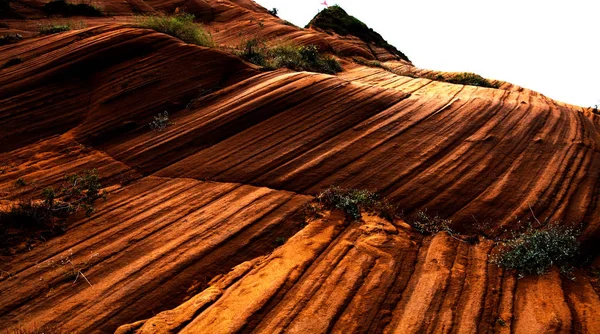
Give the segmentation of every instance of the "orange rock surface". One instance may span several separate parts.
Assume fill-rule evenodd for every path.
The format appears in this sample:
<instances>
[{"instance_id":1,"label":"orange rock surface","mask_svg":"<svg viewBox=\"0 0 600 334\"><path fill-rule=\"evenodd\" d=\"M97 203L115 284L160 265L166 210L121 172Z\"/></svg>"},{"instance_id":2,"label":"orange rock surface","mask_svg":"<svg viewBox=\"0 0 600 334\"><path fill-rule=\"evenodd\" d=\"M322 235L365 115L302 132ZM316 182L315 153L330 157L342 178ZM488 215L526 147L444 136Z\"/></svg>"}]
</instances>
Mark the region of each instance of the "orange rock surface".
<instances>
[{"instance_id":1,"label":"orange rock surface","mask_svg":"<svg viewBox=\"0 0 600 334\"><path fill-rule=\"evenodd\" d=\"M23 62L0 70L0 206L13 204L20 196L34 196L40 188L59 185L64 175L96 167L109 197L98 201L94 215L69 217L67 232L20 253L0 257L0 332L52 329L59 332L177 333L287 332L294 333L397 333L496 332L501 333L600 332L599 280L578 268L573 281L554 270L545 275L521 278L488 262L488 256L497 248L493 238L520 228L532 210L539 219L581 224L583 245L596 262L600 229L600 117L580 107L564 104L527 89L498 81L499 89L459 85L397 74L407 69L421 76L445 73L420 69L352 36L343 37L287 25L251 0L143 1L118 2L107 0L97 3L113 16L82 19L88 28L46 36L36 36L37 24L49 21L41 11L45 1L16 2L12 8L27 19L6 19L0 32L21 32L25 40L0 47L0 65L18 56ZM454 230L473 234L475 222L491 222L485 237L470 245L446 233L426 237L401 220L390 222L364 213L362 221L349 223L335 210L303 227L297 218L303 206L331 185L377 191L408 213L422 208L451 219ZM282 69L266 72L229 52L251 35L273 43L314 44L337 55L345 70L336 76ZM211 49L188 44L165 34L131 27L132 13L190 11L206 25L219 47ZM173 124L159 133L146 127L155 114L168 110ZM390 70L356 64L352 57L382 60ZM15 192L14 183L19 177L36 186ZM68 272L75 267L85 276L74 278Z\"/></svg>"}]
</instances>

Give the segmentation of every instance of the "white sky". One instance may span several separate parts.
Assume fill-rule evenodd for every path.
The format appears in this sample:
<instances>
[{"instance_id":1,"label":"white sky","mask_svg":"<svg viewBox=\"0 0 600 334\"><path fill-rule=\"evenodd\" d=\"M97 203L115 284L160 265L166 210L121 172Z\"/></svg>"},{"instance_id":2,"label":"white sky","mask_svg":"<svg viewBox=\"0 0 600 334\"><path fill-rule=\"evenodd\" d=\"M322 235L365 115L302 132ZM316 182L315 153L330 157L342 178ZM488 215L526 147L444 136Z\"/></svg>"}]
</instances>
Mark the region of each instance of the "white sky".
<instances>
[{"instance_id":1,"label":"white sky","mask_svg":"<svg viewBox=\"0 0 600 334\"><path fill-rule=\"evenodd\" d=\"M586 107L600 103L600 0L594 0L432 0L395 1L371 0L327 0L329 5L337 4L378 32L390 43L406 54L417 67L446 71L463 71L474 72L489 78L503 80L538 91L547 96L565 102ZM255 0L267 9L278 8L280 17L303 27L324 7L321 0Z\"/></svg>"}]
</instances>

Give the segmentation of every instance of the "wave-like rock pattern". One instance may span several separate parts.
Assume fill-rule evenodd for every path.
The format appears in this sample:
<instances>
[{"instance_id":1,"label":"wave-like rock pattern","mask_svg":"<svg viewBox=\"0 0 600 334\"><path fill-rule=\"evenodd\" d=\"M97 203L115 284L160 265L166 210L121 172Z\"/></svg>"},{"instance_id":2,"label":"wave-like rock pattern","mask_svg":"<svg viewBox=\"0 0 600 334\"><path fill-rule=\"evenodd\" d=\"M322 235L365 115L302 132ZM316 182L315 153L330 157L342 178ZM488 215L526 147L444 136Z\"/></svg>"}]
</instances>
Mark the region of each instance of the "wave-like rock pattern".
<instances>
[{"instance_id":1,"label":"wave-like rock pattern","mask_svg":"<svg viewBox=\"0 0 600 334\"><path fill-rule=\"evenodd\" d=\"M600 299L586 278L580 276L574 281L562 279L556 271L545 276L517 279L488 262L487 258L494 246L488 240L472 246L459 241L444 233L429 238L417 234L406 224L398 223L394 226L376 217L366 217L362 223L345 224L339 215L332 215L311 224L270 255L240 265L227 275L217 277L209 283L210 287L175 309L163 312L147 320L121 327L116 333L232 333L236 332L271 333L448 333L452 332L541 333L594 332L600 329L599 315Z\"/></svg>"},{"instance_id":2,"label":"wave-like rock pattern","mask_svg":"<svg viewBox=\"0 0 600 334\"><path fill-rule=\"evenodd\" d=\"M494 231L514 230L533 210L538 218L582 224L590 256L596 256L600 210L600 118L581 108L557 102L531 91L505 83L498 89L471 87L402 76L382 69L350 64L351 59L342 59L347 69L337 76L283 70L263 72L227 52L193 46L154 31L124 27L132 17L88 19L90 28L26 40L0 48L0 65L17 56L24 62L0 71L0 189L3 205L13 203L22 194L12 194L15 179L35 180L37 189L60 184L63 175L97 167L110 196L92 217L71 216L66 234L34 247L30 252L3 258L0 267L0 331L57 327L61 332L110 332L125 324L119 331L170 332L434 332L599 332L597 281L578 271L573 282L556 274L519 279L486 261L495 244L486 239L470 246L445 234L424 237L402 222L387 223L370 216L360 223L345 224L338 212L303 229L294 217L311 197L331 185L379 191L407 212L423 208L454 220L454 228L469 232L473 223L490 221ZM249 0L191 2L136 2L137 7L170 11L190 5L207 22L218 43L230 47L239 44L239 31L255 33L272 41L321 44L340 54L385 57L381 52L322 33L288 26ZM153 115L166 110L174 123L161 132L148 129ZM29 30L36 21L12 20L7 24ZM411 64L388 62L400 69ZM286 244L273 251L283 240L294 235Z\"/></svg>"},{"instance_id":3,"label":"wave-like rock pattern","mask_svg":"<svg viewBox=\"0 0 600 334\"><path fill-rule=\"evenodd\" d=\"M540 220L549 219L584 224L589 236L594 235L597 228L594 218L600 214L600 153L599 118L589 112L523 91L510 91L449 84L425 79L402 77L386 71L364 67L364 76L356 69L340 77L318 74L278 71L259 74L249 65L230 55L177 42L172 38L145 30L116 28L90 37L83 32L63 35L72 43L58 42L63 46L2 71L0 77L3 84L1 112L3 151L67 130L78 142L104 150L114 158L143 173L169 177L183 177L249 184L302 193L314 194L332 185L379 191L408 211L425 207L455 220L457 228L467 230L474 220L498 222L502 228L513 226L514 218L528 215L530 205ZM163 110L171 111L174 125L159 133L149 131L147 124L155 114ZM60 81L60 74L69 69L80 74L74 82ZM26 55L35 45L25 44L21 49ZM39 46L37 52L56 46L52 43Z\"/></svg>"},{"instance_id":4,"label":"wave-like rock pattern","mask_svg":"<svg viewBox=\"0 0 600 334\"><path fill-rule=\"evenodd\" d=\"M2 264L0 280L0 330L21 329L26 330L54 328L62 332L110 332L125 323L148 317L163 310L177 306L196 291L204 289L213 276L225 273L238 264L268 253L277 246L278 238L288 238L300 229L299 222L291 218L311 197L292 193L237 184L204 182L188 179L169 179L149 177L109 193L107 201L98 200L96 213L89 218L81 219L71 225L67 234L47 242L22 255ZM80 270L85 276L76 277Z\"/></svg>"},{"instance_id":5,"label":"wave-like rock pattern","mask_svg":"<svg viewBox=\"0 0 600 334\"><path fill-rule=\"evenodd\" d=\"M46 38L31 40L6 49L7 53L1 52L0 63L18 55L24 62L0 71L0 126L4 130L0 135L0 152L4 152L52 135L60 134L79 126L78 132L94 132L87 139L93 142L104 142L116 134L129 131L145 125L159 112L181 110L193 99L208 91L221 88L258 73L238 58L228 56L220 51L192 46L168 36L149 30L114 27L89 28Z\"/></svg>"},{"instance_id":6,"label":"wave-like rock pattern","mask_svg":"<svg viewBox=\"0 0 600 334\"><path fill-rule=\"evenodd\" d=\"M240 182L304 193L316 193L332 185L354 188L365 188L382 193L405 209L430 208L467 227L475 220L492 220L509 229L515 218L529 215L531 206L539 218L581 223L595 233L597 226L594 218L600 214L599 180L600 152L599 119L591 113L563 106L527 93L473 87L401 77L382 85L367 85L323 75L283 73L277 77L273 74L252 78L196 107L178 122L181 126L173 127L158 137L141 136L108 152L149 172L160 169L156 175ZM167 159L162 166L150 157L174 151L173 143L180 142L187 149L192 138L197 141L197 152L175 163ZM124 150L125 145L133 148L141 154ZM147 153L140 148L147 145L153 148ZM194 150L182 150L181 158ZM223 137L214 142L212 133Z\"/></svg>"}]
</instances>

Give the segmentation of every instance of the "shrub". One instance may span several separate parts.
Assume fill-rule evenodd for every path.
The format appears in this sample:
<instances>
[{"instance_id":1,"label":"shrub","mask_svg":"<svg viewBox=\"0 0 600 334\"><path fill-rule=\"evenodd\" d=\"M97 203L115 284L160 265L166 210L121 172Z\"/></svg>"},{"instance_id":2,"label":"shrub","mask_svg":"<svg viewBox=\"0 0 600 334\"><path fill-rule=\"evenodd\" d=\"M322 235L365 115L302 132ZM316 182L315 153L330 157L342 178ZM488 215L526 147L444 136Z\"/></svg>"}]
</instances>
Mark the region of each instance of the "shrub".
<instances>
[{"instance_id":1,"label":"shrub","mask_svg":"<svg viewBox=\"0 0 600 334\"><path fill-rule=\"evenodd\" d=\"M254 38L246 41L242 43L242 52L238 53L238 55L247 61L260 66L266 66L266 56L268 52L268 49L265 43L258 39Z\"/></svg>"},{"instance_id":2,"label":"shrub","mask_svg":"<svg viewBox=\"0 0 600 334\"><path fill-rule=\"evenodd\" d=\"M491 257L491 262L505 268L515 270L521 275L530 274L545 274L554 264L565 274L569 274L572 270L572 263L578 255L580 245L577 239L580 233L579 229L551 224L542 229L534 229L530 227L527 231L519 235L515 235L510 239L501 243L501 247L498 253Z\"/></svg>"},{"instance_id":3,"label":"shrub","mask_svg":"<svg viewBox=\"0 0 600 334\"><path fill-rule=\"evenodd\" d=\"M44 24L40 25L39 29L39 33L42 35L53 34L68 31L70 31L72 28L70 23L65 23L61 24L55 23L52 23L48 24Z\"/></svg>"},{"instance_id":4,"label":"shrub","mask_svg":"<svg viewBox=\"0 0 600 334\"><path fill-rule=\"evenodd\" d=\"M2 69L7 68L12 66L17 65L23 62L23 60L19 57L15 57L17 58L12 58L10 59L1 67Z\"/></svg>"},{"instance_id":5,"label":"shrub","mask_svg":"<svg viewBox=\"0 0 600 334\"><path fill-rule=\"evenodd\" d=\"M314 26L326 31L331 31L343 36L350 34L359 38L366 43L372 43L387 50L389 52L396 55L404 60L409 61L407 56L383 39L383 37L361 21L354 17L347 14L342 8L337 5L334 5L322 10L306 27Z\"/></svg>"},{"instance_id":6,"label":"shrub","mask_svg":"<svg viewBox=\"0 0 600 334\"><path fill-rule=\"evenodd\" d=\"M23 187L27 185L26 181L22 178L18 178L15 182L15 186L19 187Z\"/></svg>"},{"instance_id":7,"label":"shrub","mask_svg":"<svg viewBox=\"0 0 600 334\"><path fill-rule=\"evenodd\" d=\"M17 43L23 39L22 35L18 34L8 34L0 37L0 46Z\"/></svg>"},{"instance_id":8,"label":"shrub","mask_svg":"<svg viewBox=\"0 0 600 334\"><path fill-rule=\"evenodd\" d=\"M396 214L396 208L377 194L367 190L349 189L344 189L333 186L318 195L317 200L325 209L338 209L344 212L347 218L349 218L353 221L360 220L362 211L373 212L388 220L392 221Z\"/></svg>"},{"instance_id":9,"label":"shrub","mask_svg":"<svg viewBox=\"0 0 600 334\"><path fill-rule=\"evenodd\" d=\"M155 116L153 121L149 123L149 127L154 131L162 131L168 127L169 125L173 125L175 123L170 122L169 115L167 111L163 111L165 112L160 113Z\"/></svg>"},{"instance_id":10,"label":"shrub","mask_svg":"<svg viewBox=\"0 0 600 334\"><path fill-rule=\"evenodd\" d=\"M342 71L341 65L333 58L320 53L318 47L313 45L305 46L281 45L272 48L268 48L265 43L257 39L251 39L244 42L242 46L243 51L237 54L242 58L257 65L262 66L268 69L287 68L298 71L307 71L332 74Z\"/></svg>"},{"instance_id":11,"label":"shrub","mask_svg":"<svg viewBox=\"0 0 600 334\"><path fill-rule=\"evenodd\" d=\"M86 215L90 215L95 211L93 204L98 198L106 198L106 193L100 191L101 187L96 169L83 171L82 175L76 174L65 175L63 182L58 192L50 187L41 190L41 198L37 200L29 199L24 199L11 206L6 210L0 211L0 243L5 247L9 246L12 238L21 234L27 234L37 230L42 230L51 235L60 233L64 230L63 223L68 216L76 213L81 210L85 211Z\"/></svg>"},{"instance_id":12,"label":"shrub","mask_svg":"<svg viewBox=\"0 0 600 334\"><path fill-rule=\"evenodd\" d=\"M286 240L286 238L281 236L280 236L276 238L274 242L276 244L274 245L280 246L284 244L285 244Z\"/></svg>"},{"instance_id":13,"label":"shrub","mask_svg":"<svg viewBox=\"0 0 600 334\"><path fill-rule=\"evenodd\" d=\"M447 79L446 81L452 83L457 84L477 86L491 88L498 88L498 86L491 83L486 79L477 74L473 73L464 72L455 75Z\"/></svg>"},{"instance_id":14,"label":"shrub","mask_svg":"<svg viewBox=\"0 0 600 334\"><path fill-rule=\"evenodd\" d=\"M56 205L54 202L55 194L53 188L47 188L42 191L42 195L46 204L50 207L61 211L65 211L72 214L77 212L83 208L88 216L95 211L93 204L97 199L106 197L106 193L100 192L101 186L99 182L99 177L96 169L84 171L82 175L76 174L77 173L64 176L63 184L60 189L59 196L62 199Z\"/></svg>"},{"instance_id":15,"label":"shrub","mask_svg":"<svg viewBox=\"0 0 600 334\"><path fill-rule=\"evenodd\" d=\"M272 15L277 17L278 13L278 9L276 8L271 8L273 9L269 10L269 13Z\"/></svg>"},{"instance_id":16,"label":"shrub","mask_svg":"<svg viewBox=\"0 0 600 334\"><path fill-rule=\"evenodd\" d=\"M593 107L591 107L592 111L592 113L599 115L600 115L599 106L600 105L596 105Z\"/></svg>"},{"instance_id":17,"label":"shrub","mask_svg":"<svg viewBox=\"0 0 600 334\"><path fill-rule=\"evenodd\" d=\"M183 13L173 16L145 16L139 17L136 26L142 28L152 29L158 32L164 33L180 39L181 40L187 43L208 47L213 47L214 43L211 35L204 30L204 29L194 22L194 15L185 13Z\"/></svg>"},{"instance_id":18,"label":"shrub","mask_svg":"<svg viewBox=\"0 0 600 334\"><path fill-rule=\"evenodd\" d=\"M452 234L454 233L448 225L452 222L449 220L440 218L438 215L432 216L428 215L426 210L420 210L406 218L406 221L421 233L430 235L431 234L436 234L444 231Z\"/></svg>"},{"instance_id":19,"label":"shrub","mask_svg":"<svg viewBox=\"0 0 600 334\"><path fill-rule=\"evenodd\" d=\"M51 15L74 16L95 16L97 17L104 16L104 13L102 9L96 5L92 3L85 3L73 4L68 2L64 0L54 0L49 2L44 5L43 9L47 14Z\"/></svg>"}]
</instances>

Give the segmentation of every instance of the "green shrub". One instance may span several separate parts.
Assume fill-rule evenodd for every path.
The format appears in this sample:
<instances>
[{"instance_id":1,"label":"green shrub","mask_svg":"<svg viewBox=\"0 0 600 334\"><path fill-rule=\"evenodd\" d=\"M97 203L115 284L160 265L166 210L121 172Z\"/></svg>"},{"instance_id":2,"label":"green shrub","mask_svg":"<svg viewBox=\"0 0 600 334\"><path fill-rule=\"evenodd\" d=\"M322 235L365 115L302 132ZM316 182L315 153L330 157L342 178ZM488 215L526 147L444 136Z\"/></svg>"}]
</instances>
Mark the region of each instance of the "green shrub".
<instances>
[{"instance_id":1,"label":"green shrub","mask_svg":"<svg viewBox=\"0 0 600 334\"><path fill-rule=\"evenodd\" d=\"M85 170L82 174L75 174L65 175L63 182L59 190L55 191L51 186L41 191L41 198L34 200L30 198L20 200L5 210L0 211L0 246L7 247L11 245L12 240L23 235L27 236L34 231L44 231L47 236L61 233L64 229L63 222L67 217L80 211L84 211L87 215L91 215L95 210L93 206L95 201L100 198L106 198L106 193L102 192L97 170ZM25 185L24 181L20 178L15 182Z\"/></svg>"},{"instance_id":2,"label":"green shrub","mask_svg":"<svg viewBox=\"0 0 600 334\"><path fill-rule=\"evenodd\" d=\"M498 88L498 86L491 83L486 79L474 73L463 72L455 75L445 80L451 83L458 84L476 86L491 88Z\"/></svg>"},{"instance_id":3,"label":"green shrub","mask_svg":"<svg viewBox=\"0 0 600 334\"><path fill-rule=\"evenodd\" d=\"M276 8L271 8L273 9L269 10L269 13L272 15L277 17L278 13L278 9Z\"/></svg>"},{"instance_id":4,"label":"green shrub","mask_svg":"<svg viewBox=\"0 0 600 334\"><path fill-rule=\"evenodd\" d=\"M343 211L350 220L355 221L361 219L361 211L373 212L386 219L392 221L396 215L396 208L377 194L367 190L349 189L344 189L333 186L318 195L317 200L322 207L326 209L337 209Z\"/></svg>"},{"instance_id":5,"label":"green shrub","mask_svg":"<svg viewBox=\"0 0 600 334\"><path fill-rule=\"evenodd\" d=\"M60 24L56 23L52 23L48 24L44 24L40 25L39 29L39 33L42 35L53 34L68 31L70 31L72 28L70 23L64 23Z\"/></svg>"},{"instance_id":6,"label":"green shrub","mask_svg":"<svg viewBox=\"0 0 600 334\"><path fill-rule=\"evenodd\" d=\"M75 213L83 208L88 216L95 211L93 204L97 199L106 197L106 193L100 192L101 186L99 182L99 177L96 169L84 171L82 175L76 173L65 176L58 196L62 199L56 204L54 204L54 190L50 188L43 189L44 203L49 203L51 208L58 208L58 210L65 210L70 213Z\"/></svg>"},{"instance_id":7,"label":"green shrub","mask_svg":"<svg viewBox=\"0 0 600 334\"><path fill-rule=\"evenodd\" d=\"M334 74L342 71L341 65L333 58L320 53L318 47L313 45L305 46L281 45L271 48L267 47L265 43L257 39L251 39L244 42L242 46L243 51L238 53L239 56L250 62L268 69L287 68L298 71L308 71L321 73Z\"/></svg>"},{"instance_id":8,"label":"green shrub","mask_svg":"<svg viewBox=\"0 0 600 334\"><path fill-rule=\"evenodd\" d=\"M41 224L47 219L53 217L62 217L66 215L73 214L83 209L88 215L94 212L93 204L97 199L106 197L106 193L100 191L101 187L96 169L84 171L81 175L76 173L65 175L63 182L58 192L51 187L47 187L41 191L41 201L37 201L29 200L21 201L11 208L8 214L13 215L34 218L36 222ZM1 212L6 215L8 212Z\"/></svg>"},{"instance_id":9,"label":"green shrub","mask_svg":"<svg viewBox=\"0 0 600 334\"><path fill-rule=\"evenodd\" d=\"M306 27L314 26L326 31L331 31L343 36L350 34L359 38L366 43L372 43L387 50L389 52L396 55L404 60L409 61L407 56L383 39L383 37L361 21L354 17L347 14L342 8L337 5L334 5L322 10Z\"/></svg>"},{"instance_id":10,"label":"green shrub","mask_svg":"<svg viewBox=\"0 0 600 334\"><path fill-rule=\"evenodd\" d=\"M406 221L421 233L430 235L439 233L444 231L452 234L454 233L449 226L451 220L443 219L437 215L433 216L428 215L426 210L420 210L405 219Z\"/></svg>"},{"instance_id":11,"label":"green shrub","mask_svg":"<svg viewBox=\"0 0 600 334\"><path fill-rule=\"evenodd\" d=\"M64 0L54 0L49 2L44 5L43 9L47 14L51 15L74 16L93 16L97 17L104 16L104 13L102 9L96 5L92 3L85 3L73 4L68 2Z\"/></svg>"},{"instance_id":12,"label":"green shrub","mask_svg":"<svg viewBox=\"0 0 600 334\"><path fill-rule=\"evenodd\" d=\"M490 259L492 263L504 268L516 270L520 275L533 274L544 274L554 265L558 267L562 273L569 274L572 270L572 263L579 254L580 245L578 238L580 231L576 228L560 226L555 224L551 224L541 229L534 229L530 227L527 231L519 235L515 235L510 239L501 243L501 247L498 253L493 255Z\"/></svg>"},{"instance_id":13,"label":"green shrub","mask_svg":"<svg viewBox=\"0 0 600 334\"><path fill-rule=\"evenodd\" d=\"M255 39L250 39L243 42L241 48L243 51L239 52L238 55L239 56L247 61L260 66L266 66L266 56L268 52L268 49L265 43L258 39L254 38Z\"/></svg>"},{"instance_id":14,"label":"green shrub","mask_svg":"<svg viewBox=\"0 0 600 334\"><path fill-rule=\"evenodd\" d=\"M139 16L136 25L137 27L150 29L176 37L187 43L208 47L213 47L214 43L211 35L205 31L202 27L194 22L194 15L185 13L183 13L173 16Z\"/></svg>"}]
</instances>

